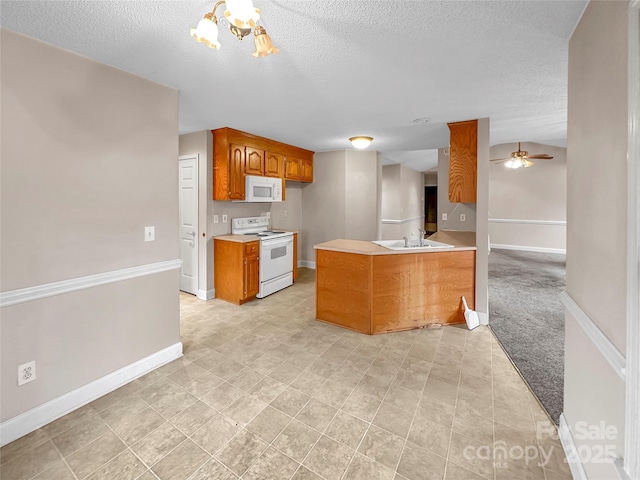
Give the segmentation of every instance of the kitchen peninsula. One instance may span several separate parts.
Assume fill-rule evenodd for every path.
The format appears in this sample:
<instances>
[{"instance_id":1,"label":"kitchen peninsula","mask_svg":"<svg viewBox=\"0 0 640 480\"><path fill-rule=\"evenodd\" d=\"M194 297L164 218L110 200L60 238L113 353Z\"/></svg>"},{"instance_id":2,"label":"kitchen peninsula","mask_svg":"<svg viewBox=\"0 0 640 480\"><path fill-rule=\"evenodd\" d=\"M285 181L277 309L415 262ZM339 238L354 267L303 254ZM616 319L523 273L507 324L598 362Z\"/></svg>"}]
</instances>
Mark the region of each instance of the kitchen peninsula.
<instances>
[{"instance_id":1,"label":"kitchen peninsula","mask_svg":"<svg viewBox=\"0 0 640 480\"><path fill-rule=\"evenodd\" d=\"M452 248L427 250L391 250L371 242L339 239L315 245L316 253L316 319L367 334L374 334L413 329L433 324L452 324L465 322L461 300L464 295L471 309L475 304L475 232L442 231L430 236L429 240L450 244Z\"/></svg>"}]
</instances>

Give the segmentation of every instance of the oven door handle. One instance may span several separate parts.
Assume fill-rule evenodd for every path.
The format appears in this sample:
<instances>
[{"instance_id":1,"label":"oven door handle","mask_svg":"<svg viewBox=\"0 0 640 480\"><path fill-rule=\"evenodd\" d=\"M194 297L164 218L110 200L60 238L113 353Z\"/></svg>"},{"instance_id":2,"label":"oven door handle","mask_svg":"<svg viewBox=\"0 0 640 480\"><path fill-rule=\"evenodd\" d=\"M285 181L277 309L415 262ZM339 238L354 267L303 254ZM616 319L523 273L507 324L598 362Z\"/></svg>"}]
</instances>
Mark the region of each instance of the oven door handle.
<instances>
[{"instance_id":1,"label":"oven door handle","mask_svg":"<svg viewBox=\"0 0 640 480\"><path fill-rule=\"evenodd\" d=\"M291 236L286 236L288 237L284 237L272 239L266 239L261 241L261 245L265 247L275 247L287 245L291 245L293 242L293 237Z\"/></svg>"}]
</instances>

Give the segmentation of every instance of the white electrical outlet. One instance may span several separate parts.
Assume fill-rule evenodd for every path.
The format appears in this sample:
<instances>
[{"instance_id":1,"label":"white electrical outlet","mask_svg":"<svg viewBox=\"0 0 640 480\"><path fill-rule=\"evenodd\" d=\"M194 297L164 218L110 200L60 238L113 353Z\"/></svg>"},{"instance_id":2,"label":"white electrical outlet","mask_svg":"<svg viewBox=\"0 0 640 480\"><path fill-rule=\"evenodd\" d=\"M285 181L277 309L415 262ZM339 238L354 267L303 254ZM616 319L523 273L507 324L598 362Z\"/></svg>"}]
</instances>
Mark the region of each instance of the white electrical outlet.
<instances>
[{"instance_id":1,"label":"white electrical outlet","mask_svg":"<svg viewBox=\"0 0 640 480\"><path fill-rule=\"evenodd\" d=\"M213 215L213 223L215 224L219 223L219 215Z\"/></svg>"},{"instance_id":2,"label":"white electrical outlet","mask_svg":"<svg viewBox=\"0 0 640 480\"><path fill-rule=\"evenodd\" d=\"M266 212L266 217L270 219L271 215L269 214L272 212Z\"/></svg>"},{"instance_id":3,"label":"white electrical outlet","mask_svg":"<svg viewBox=\"0 0 640 480\"><path fill-rule=\"evenodd\" d=\"M145 242L154 241L155 241L155 227L153 226L146 226L144 231L145 241Z\"/></svg>"},{"instance_id":4,"label":"white electrical outlet","mask_svg":"<svg viewBox=\"0 0 640 480\"><path fill-rule=\"evenodd\" d=\"M442 213L442 220L445 221L449 218L448 217L447 213Z\"/></svg>"},{"instance_id":5,"label":"white electrical outlet","mask_svg":"<svg viewBox=\"0 0 640 480\"><path fill-rule=\"evenodd\" d=\"M19 366L18 367L18 386L28 383L36 379L36 366L35 361L32 361Z\"/></svg>"},{"instance_id":6,"label":"white electrical outlet","mask_svg":"<svg viewBox=\"0 0 640 480\"><path fill-rule=\"evenodd\" d=\"M466 221L466 215L464 214L460 214L460 221L462 222Z\"/></svg>"},{"instance_id":7,"label":"white electrical outlet","mask_svg":"<svg viewBox=\"0 0 640 480\"><path fill-rule=\"evenodd\" d=\"M227 214L223 214L222 217L222 223L227 223L228 219L228 218Z\"/></svg>"}]
</instances>

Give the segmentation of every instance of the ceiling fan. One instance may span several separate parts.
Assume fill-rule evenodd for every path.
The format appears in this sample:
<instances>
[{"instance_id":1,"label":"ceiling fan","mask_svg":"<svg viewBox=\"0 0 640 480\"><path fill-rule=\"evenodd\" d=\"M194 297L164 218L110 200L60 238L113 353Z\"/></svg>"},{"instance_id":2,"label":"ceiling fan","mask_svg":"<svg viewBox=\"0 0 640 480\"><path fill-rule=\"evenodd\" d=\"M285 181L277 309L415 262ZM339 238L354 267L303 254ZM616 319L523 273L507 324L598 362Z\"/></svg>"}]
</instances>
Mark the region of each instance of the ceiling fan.
<instances>
[{"instance_id":1,"label":"ceiling fan","mask_svg":"<svg viewBox=\"0 0 640 480\"><path fill-rule=\"evenodd\" d=\"M529 167L535 164L529 159L535 159L550 160L555 158L546 154L542 154L528 155L528 151L522 151L520 142L518 142L518 150L511 153L511 157L498 159L492 159L491 162L497 162L496 164L504 163L505 167L515 169L523 167Z\"/></svg>"}]
</instances>

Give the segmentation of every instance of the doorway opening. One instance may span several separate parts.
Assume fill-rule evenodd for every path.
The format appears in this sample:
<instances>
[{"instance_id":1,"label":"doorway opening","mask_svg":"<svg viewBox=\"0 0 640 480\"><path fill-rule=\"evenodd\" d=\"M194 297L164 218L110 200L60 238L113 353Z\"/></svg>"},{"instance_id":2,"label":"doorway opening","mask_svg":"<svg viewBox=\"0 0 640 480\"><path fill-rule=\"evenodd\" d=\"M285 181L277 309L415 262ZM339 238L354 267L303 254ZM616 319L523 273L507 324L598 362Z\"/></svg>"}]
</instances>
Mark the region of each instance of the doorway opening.
<instances>
[{"instance_id":1,"label":"doorway opening","mask_svg":"<svg viewBox=\"0 0 640 480\"><path fill-rule=\"evenodd\" d=\"M428 236L437 232L437 186L425 186L424 199L425 224L424 229L427 233Z\"/></svg>"}]
</instances>

